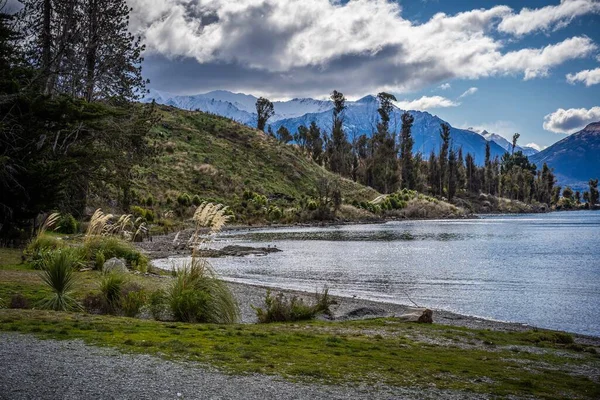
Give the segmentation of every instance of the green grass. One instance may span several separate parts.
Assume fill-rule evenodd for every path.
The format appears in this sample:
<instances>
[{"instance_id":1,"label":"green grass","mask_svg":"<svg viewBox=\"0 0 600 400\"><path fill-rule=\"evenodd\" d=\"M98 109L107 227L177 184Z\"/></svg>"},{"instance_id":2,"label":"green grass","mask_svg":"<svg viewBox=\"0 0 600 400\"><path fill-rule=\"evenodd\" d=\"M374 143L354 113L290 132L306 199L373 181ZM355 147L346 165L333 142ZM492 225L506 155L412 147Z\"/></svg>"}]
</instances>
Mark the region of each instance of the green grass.
<instances>
[{"instance_id":1,"label":"green grass","mask_svg":"<svg viewBox=\"0 0 600 400\"><path fill-rule=\"evenodd\" d=\"M317 321L304 323L257 325L226 325L167 323L118 317L25 310L0 310L0 329L34 334L44 338L67 339L82 339L90 344L112 346L127 352L147 353L169 358L189 360L212 364L227 372L276 374L295 380L315 380L327 383L383 383L396 386L428 387L432 384L441 389L455 389L495 395L529 395L541 398L598 398L600 394L598 378L587 378L581 371L600 368L600 358L589 347L579 352L556 340L554 333L540 332L506 333L443 326L404 323L391 319L330 323Z\"/></svg>"},{"instance_id":2,"label":"green grass","mask_svg":"<svg viewBox=\"0 0 600 400\"><path fill-rule=\"evenodd\" d=\"M284 194L298 199L303 195L310 195L315 189L317 181L323 176L333 178L332 174L305 157L294 146L284 145L256 130L221 117L198 112L185 111L163 106L158 106L162 122L151 131L158 150L158 155L150 167L138 168L134 185L136 191L145 197L151 193L159 202L164 202L167 195L174 201L182 191L192 196L199 195L202 199L230 204L247 189L265 195ZM341 181L341 189L348 202L355 200L372 200L378 193L374 190L345 179Z\"/></svg>"}]
</instances>

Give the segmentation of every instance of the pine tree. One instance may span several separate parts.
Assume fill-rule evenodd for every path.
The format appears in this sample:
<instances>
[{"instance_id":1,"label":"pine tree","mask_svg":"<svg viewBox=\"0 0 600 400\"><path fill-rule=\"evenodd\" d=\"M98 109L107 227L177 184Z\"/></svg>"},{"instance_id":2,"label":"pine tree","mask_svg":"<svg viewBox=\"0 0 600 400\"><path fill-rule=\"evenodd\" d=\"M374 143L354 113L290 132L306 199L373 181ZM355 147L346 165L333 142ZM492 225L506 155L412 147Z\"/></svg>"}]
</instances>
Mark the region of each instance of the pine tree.
<instances>
[{"instance_id":1,"label":"pine tree","mask_svg":"<svg viewBox=\"0 0 600 400\"><path fill-rule=\"evenodd\" d=\"M415 189L416 183L416 171L413 160L412 153L414 142L411 133L412 126L414 122L414 117L407 112L404 112L401 117L402 121L401 141L400 148L402 170L402 188Z\"/></svg>"},{"instance_id":2,"label":"pine tree","mask_svg":"<svg viewBox=\"0 0 600 400\"><path fill-rule=\"evenodd\" d=\"M351 145L348 141L343 128L344 112L346 108L345 104L346 100L343 93L334 90L331 95L331 99L334 105L332 117L332 128L331 139L328 150L329 156L329 169L334 172L346 177L350 177L352 159L351 154Z\"/></svg>"},{"instance_id":3,"label":"pine tree","mask_svg":"<svg viewBox=\"0 0 600 400\"><path fill-rule=\"evenodd\" d=\"M392 101L396 100L394 96L383 92L378 94L379 105L378 112L380 116L380 121L377 126L377 131L372 139L373 151L373 158L370 164L370 173L372 177L372 186L377 190L383 193L390 193L396 190L399 181L397 153L395 136L389 132L389 124L391 113L393 109Z\"/></svg>"},{"instance_id":4,"label":"pine tree","mask_svg":"<svg viewBox=\"0 0 600 400\"><path fill-rule=\"evenodd\" d=\"M439 194L442 195L444 194L444 188L447 182L448 175L447 166L448 156L448 152L450 144L450 127L447 123L442 123L441 126L440 136L442 141L439 157L439 175L440 179L439 184Z\"/></svg>"},{"instance_id":5,"label":"pine tree","mask_svg":"<svg viewBox=\"0 0 600 400\"><path fill-rule=\"evenodd\" d=\"M456 193L457 187L457 177L458 171L457 160L457 156L455 151L452 147L449 152L448 161L448 200L452 201Z\"/></svg>"},{"instance_id":6,"label":"pine tree","mask_svg":"<svg viewBox=\"0 0 600 400\"><path fill-rule=\"evenodd\" d=\"M598 185L599 179L590 179L589 182L589 201L592 206L596 205L599 201L599 196Z\"/></svg>"}]
</instances>

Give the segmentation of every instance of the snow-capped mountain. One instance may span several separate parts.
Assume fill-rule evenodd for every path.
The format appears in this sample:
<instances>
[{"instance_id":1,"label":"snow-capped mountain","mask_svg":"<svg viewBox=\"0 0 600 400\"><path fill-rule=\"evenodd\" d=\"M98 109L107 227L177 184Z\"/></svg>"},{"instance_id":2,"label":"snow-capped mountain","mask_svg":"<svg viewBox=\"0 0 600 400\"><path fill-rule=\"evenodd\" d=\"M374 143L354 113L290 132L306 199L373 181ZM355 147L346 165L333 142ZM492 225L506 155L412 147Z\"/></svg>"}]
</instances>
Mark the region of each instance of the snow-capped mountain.
<instances>
[{"instance_id":1,"label":"snow-capped mountain","mask_svg":"<svg viewBox=\"0 0 600 400\"><path fill-rule=\"evenodd\" d=\"M250 126L256 126L255 104L257 97L250 95L219 90L197 95L187 96L174 95L164 92L152 90L142 101L149 102L154 100L158 103L190 110L199 110L220 115ZM268 122L274 132L283 125L294 134L300 125L309 126L313 121L326 133L330 133L332 117L332 102L325 100L317 100L308 98L274 102L275 115ZM347 108L344 113L344 127L350 141L363 134L370 136L376 129L379 118L377 110L379 106L376 97L369 95L355 101L347 101ZM440 126L444 121L428 112L410 111L414 118L412 133L414 140L414 153L420 152L426 159L432 151L437 153L441 147ZM472 153L477 164L483 164L485 156L486 139L476 132L451 127L452 146L456 149L462 148L463 154ZM404 111L394 106L389 128L395 132L399 132L401 127L401 116ZM507 150L492 140L491 145L491 157L502 156Z\"/></svg>"},{"instance_id":2,"label":"snow-capped mountain","mask_svg":"<svg viewBox=\"0 0 600 400\"><path fill-rule=\"evenodd\" d=\"M507 140L507 139L500 135L495 133L491 133L485 130L479 132L486 140L494 142L499 145L507 151L510 152L512 151L512 143ZM516 145L515 151L522 151L524 155L528 157L538 153L539 151L535 148L524 146L520 146Z\"/></svg>"}]
</instances>

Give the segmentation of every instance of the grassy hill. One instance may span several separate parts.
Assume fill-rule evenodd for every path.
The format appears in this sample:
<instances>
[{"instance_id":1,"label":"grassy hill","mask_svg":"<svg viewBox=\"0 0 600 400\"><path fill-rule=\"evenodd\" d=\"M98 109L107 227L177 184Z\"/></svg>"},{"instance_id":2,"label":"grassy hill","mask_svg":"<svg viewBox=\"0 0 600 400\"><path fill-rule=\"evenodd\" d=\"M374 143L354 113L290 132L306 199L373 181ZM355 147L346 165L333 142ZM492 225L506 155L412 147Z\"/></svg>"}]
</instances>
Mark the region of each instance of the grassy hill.
<instances>
[{"instance_id":1,"label":"grassy hill","mask_svg":"<svg viewBox=\"0 0 600 400\"><path fill-rule=\"evenodd\" d=\"M278 204L282 208L292 206L315 196L319 181L325 179L338 185L345 203L372 200L380 194L374 190L333 174L304 155L294 146L282 144L264 133L222 117L201 112L186 111L166 106L158 106L160 121L151 131L150 140L157 154L146 166L138 167L133 171L132 180L135 204L143 203L149 196L153 197L154 206L168 206L177 203L177 198L184 192L191 197L198 196L203 200L216 201L232 206L242 201L245 191L251 191L259 195L264 195L270 203ZM110 199L114 199L115 193L103 193L99 191L92 202L92 206L111 204Z\"/></svg>"}]
</instances>

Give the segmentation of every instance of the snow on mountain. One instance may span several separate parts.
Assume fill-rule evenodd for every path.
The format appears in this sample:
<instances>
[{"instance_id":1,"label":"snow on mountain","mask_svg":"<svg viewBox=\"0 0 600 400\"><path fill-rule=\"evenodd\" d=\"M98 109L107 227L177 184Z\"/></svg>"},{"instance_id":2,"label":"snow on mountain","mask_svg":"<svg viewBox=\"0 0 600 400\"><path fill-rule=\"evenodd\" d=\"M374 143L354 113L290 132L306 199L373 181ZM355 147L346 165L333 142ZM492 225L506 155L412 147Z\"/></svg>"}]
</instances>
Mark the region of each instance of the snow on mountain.
<instances>
[{"instance_id":1,"label":"snow on mountain","mask_svg":"<svg viewBox=\"0 0 600 400\"><path fill-rule=\"evenodd\" d=\"M512 151L512 143L507 140L507 139L500 135L495 133L491 133L485 130L479 132L486 140L494 142L499 145L507 151L510 152ZM517 145L514 151L522 151L524 155L528 157L538 153L540 151L532 147L522 146Z\"/></svg>"},{"instance_id":2,"label":"snow on mountain","mask_svg":"<svg viewBox=\"0 0 600 400\"><path fill-rule=\"evenodd\" d=\"M187 96L173 95L166 92L152 90L142 101L149 102L153 99L158 103L190 110L199 110L220 115L250 126L256 126L255 96L219 90L197 95ZM274 102L275 115L268 122L274 132L282 125L294 134L301 125L308 126L314 121L325 133L330 133L332 118L332 102L325 100L318 100L307 98L296 98L291 100ZM350 141L363 134L370 136L376 129L379 118L377 110L379 106L376 96L368 95L356 101L347 101L347 108L344 113L344 126ZM432 151L437 153L441 147L440 126L444 121L426 112L410 111L415 120L413 125L414 153L420 152L426 159ZM452 146L456 149L462 148L464 155L471 152L477 164L484 164L486 139L479 134L472 131L451 127ZM402 110L394 106L389 128L396 133L400 133ZM506 152L505 148L491 141L491 157L500 156Z\"/></svg>"}]
</instances>

